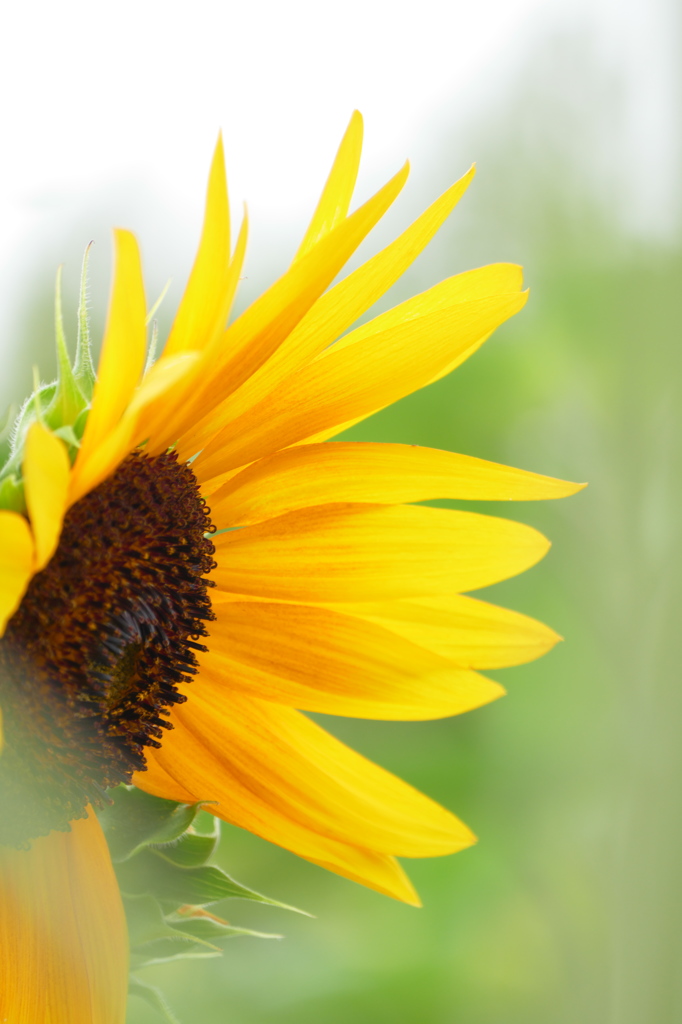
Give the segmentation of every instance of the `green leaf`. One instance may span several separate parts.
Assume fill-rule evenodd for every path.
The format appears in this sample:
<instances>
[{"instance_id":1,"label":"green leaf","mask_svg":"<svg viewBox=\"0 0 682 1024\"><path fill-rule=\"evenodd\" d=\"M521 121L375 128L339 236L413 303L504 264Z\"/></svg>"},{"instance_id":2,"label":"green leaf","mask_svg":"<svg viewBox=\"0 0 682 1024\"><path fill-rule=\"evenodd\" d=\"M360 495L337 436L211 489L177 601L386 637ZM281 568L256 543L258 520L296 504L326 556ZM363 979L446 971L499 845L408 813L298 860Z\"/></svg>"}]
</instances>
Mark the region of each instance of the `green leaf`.
<instances>
[{"instance_id":1,"label":"green leaf","mask_svg":"<svg viewBox=\"0 0 682 1024\"><path fill-rule=\"evenodd\" d=\"M131 974L129 981L129 994L134 995L141 999L158 1012L162 1019L166 1021L166 1024L180 1024L179 1020L173 1013L162 994L158 989L143 982Z\"/></svg>"},{"instance_id":2,"label":"green leaf","mask_svg":"<svg viewBox=\"0 0 682 1024\"><path fill-rule=\"evenodd\" d=\"M120 786L109 792L113 802L99 811L98 816L106 836L113 862L122 862L132 857L150 843L167 843L179 838L192 823L199 809L199 804L181 804L151 796L134 787Z\"/></svg>"}]
</instances>

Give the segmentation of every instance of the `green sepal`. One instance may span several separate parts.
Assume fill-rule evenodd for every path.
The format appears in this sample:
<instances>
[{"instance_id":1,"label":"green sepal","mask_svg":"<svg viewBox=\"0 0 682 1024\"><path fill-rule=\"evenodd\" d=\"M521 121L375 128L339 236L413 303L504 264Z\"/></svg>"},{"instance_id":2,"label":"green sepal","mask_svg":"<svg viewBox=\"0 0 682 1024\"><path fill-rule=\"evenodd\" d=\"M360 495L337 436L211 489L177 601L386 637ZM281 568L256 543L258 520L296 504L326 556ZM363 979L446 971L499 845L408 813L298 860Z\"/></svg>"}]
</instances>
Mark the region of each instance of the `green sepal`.
<instances>
[{"instance_id":1,"label":"green sepal","mask_svg":"<svg viewBox=\"0 0 682 1024\"><path fill-rule=\"evenodd\" d=\"M57 272L55 292L55 329L58 375L52 400L44 413L45 422L52 430L71 424L89 402L80 388L72 370L67 348L62 315L61 290L61 265Z\"/></svg>"},{"instance_id":2,"label":"green sepal","mask_svg":"<svg viewBox=\"0 0 682 1024\"><path fill-rule=\"evenodd\" d=\"M78 312L77 314L78 326L76 353L73 370L74 378L89 403L92 399L96 377L94 365L92 358L90 328L88 312L88 266L90 250L93 243L91 241L85 249L82 264Z\"/></svg>"},{"instance_id":3,"label":"green sepal","mask_svg":"<svg viewBox=\"0 0 682 1024\"><path fill-rule=\"evenodd\" d=\"M112 802L97 813L108 843L112 859L116 863L126 861L151 844L164 844L178 839L190 827L201 805L197 804L182 804L152 796L134 787L121 785L109 793Z\"/></svg>"},{"instance_id":4,"label":"green sepal","mask_svg":"<svg viewBox=\"0 0 682 1024\"><path fill-rule=\"evenodd\" d=\"M157 1011L162 1018L168 1024L180 1024L179 1020L173 1013L160 990L143 982L132 974L129 979L129 994L134 995L144 1001L152 1008Z\"/></svg>"},{"instance_id":5,"label":"green sepal","mask_svg":"<svg viewBox=\"0 0 682 1024\"><path fill-rule=\"evenodd\" d=\"M57 364L57 380L47 384L41 384L35 367L33 392L24 403L8 430L5 425L0 430L0 508L25 513L26 507L22 479L25 439L29 428L36 420L66 443L71 464L75 461L87 419L95 381L95 375L90 349L90 340L87 316L87 254L86 250L81 286L81 297L78 316L79 328L75 366L71 368L63 323L61 293L61 266L58 270L55 292L55 333Z\"/></svg>"},{"instance_id":6,"label":"green sepal","mask_svg":"<svg viewBox=\"0 0 682 1024\"><path fill-rule=\"evenodd\" d=\"M173 959L185 958L212 957L221 955L222 951L215 943L201 937L177 928L168 922L156 900L150 894L138 897L124 897L124 905L127 918L132 969Z\"/></svg>"},{"instance_id":7,"label":"green sepal","mask_svg":"<svg viewBox=\"0 0 682 1024\"><path fill-rule=\"evenodd\" d=\"M68 454L71 464L74 464L80 445L80 441L75 434L72 426L64 426L53 431L53 434L61 439L66 444Z\"/></svg>"},{"instance_id":8,"label":"green sepal","mask_svg":"<svg viewBox=\"0 0 682 1024\"><path fill-rule=\"evenodd\" d=\"M8 408L1 426L0 427L0 463L4 464L8 457L11 449L12 432L17 415L18 409L16 405L10 405Z\"/></svg>"},{"instance_id":9,"label":"green sepal","mask_svg":"<svg viewBox=\"0 0 682 1024\"><path fill-rule=\"evenodd\" d=\"M208 916L176 913L165 916L166 920L176 928L198 939L208 942L236 936L249 936L266 939L282 939L283 935L274 933L266 933L232 925L212 915Z\"/></svg>"},{"instance_id":10,"label":"green sepal","mask_svg":"<svg viewBox=\"0 0 682 1024\"><path fill-rule=\"evenodd\" d=\"M25 502L24 487L23 480L13 473L11 473L0 480L0 509L18 512L20 513L24 511L26 506Z\"/></svg>"},{"instance_id":11,"label":"green sepal","mask_svg":"<svg viewBox=\"0 0 682 1024\"><path fill-rule=\"evenodd\" d=\"M164 850L146 848L139 851L134 857L116 865L116 871L122 891L129 895L151 894L159 901L173 905L188 904L205 906L229 898L245 899L304 914L305 912L265 896L240 884L215 865L206 865L194 867L181 867L164 856Z\"/></svg>"},{"instance_id":12,"label":"green sepal","mask_svg":"<svg viewBox=\"0 0 682 1024\"><path fill-rule=\"evenodd\" d=\"M79 442L79 444L82 439L90 410L89 406L84 409L81 412L74 422L72 426L75 435Z\"/></svg>"},{"instance_id":13,"label":"green sepal","mask_svg":"<svg viewBox=\"0 0 682 1024\"><path fill-rule=\"evenodd\" d=\"M230 938L244 936L276 940L283 936L236 926L204 909L205 905L229 898L245 899L300 913L306 913L240 885L217 866L205 863L215 851L219 838L220 822L214 817L212 830L204 835L191 826L203 804L182 804L152 796L132 786L120 786L110 791L110 804L98 811L118 879L128 924L131 971L179 959L204 959L222 955L221 942ZM130 975L130 992L144 999L168 1021L176 1022L161 993Z\"/></svg>"},{"instance_id":14,"label":"green sepal","mask_svg":"<svg viewBox=\"0 0 682 1024\"><path fill-rule=\"evenodd\" d=\"M154 847L164 858L181 867L195 867L205 864L216 850L220 838L219 821L215 818L213 830L210 834L198 833L191 831L186 832L174 842Z\"/></svg>"},{"instance_id":15,"label":"green sepal","mask_svg":"<svg viewBox=\"0 0 682 1024\"><path fill-rule=\"evenodd\" d=\"M153 896L147 894L135 897L125 897L125 907L131 951L140 954L149 945L168 939L184 942L199 942L214 951L218 948L206 940L177 929L168 922L157 901Z\"/></svg>"}]
</instances>

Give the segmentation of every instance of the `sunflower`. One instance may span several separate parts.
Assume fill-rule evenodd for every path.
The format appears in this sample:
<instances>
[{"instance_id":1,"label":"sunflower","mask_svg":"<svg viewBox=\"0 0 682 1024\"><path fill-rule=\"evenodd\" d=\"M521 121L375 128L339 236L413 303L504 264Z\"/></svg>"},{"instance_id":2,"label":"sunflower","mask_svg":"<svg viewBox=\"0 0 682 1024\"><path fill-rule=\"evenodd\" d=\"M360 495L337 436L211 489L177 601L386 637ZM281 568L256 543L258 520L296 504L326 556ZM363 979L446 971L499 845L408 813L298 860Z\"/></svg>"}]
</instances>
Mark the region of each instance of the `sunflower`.
<instances>
[{"instance_id":1,"label":"sunflower","mask_svg":"<svg viewBox=\"0 0 682 1024\"><path fill-rule=\"evenodd\" d=\"M522 572L543 557L549 543L532 528L510 520L416 504L432 498L491 500L554 498L575 492L575 485L453 453L399 444L328 442L338 432L450 372L526 302L518 266L499 263L456 275L348 332L423 250L470 184L473 167L387 247L333 285L342 267L403 189L407 166L353 213L349 212L361 151L362 120L352 116L315 213L290 268L225 329L242 270L247 236L246 214L232 250L222 142L212 161L203 229L196 260L164 350L155 363L147 351L147 308L137 243L128 231L116 230L112 293L97 375L93 371L84 316L73 368L58 324L59 379L36 390L15 425L10 459L0 475L0 696L4 745L0 761L0 1018L15 1021L121 1022L126 988L126 927L108 850L95 812L110 787L129 782L150 794L186 804L212 800L215 814L333 871L408 903L419 901L396 858L449 854L475 842L471 830L448 811L337 741L302 712L394 720L431 719L464 712L498 698L504 689L477 671L535 659L559 638L541 623L463 594Z\"/></svg>"}]
</instances>

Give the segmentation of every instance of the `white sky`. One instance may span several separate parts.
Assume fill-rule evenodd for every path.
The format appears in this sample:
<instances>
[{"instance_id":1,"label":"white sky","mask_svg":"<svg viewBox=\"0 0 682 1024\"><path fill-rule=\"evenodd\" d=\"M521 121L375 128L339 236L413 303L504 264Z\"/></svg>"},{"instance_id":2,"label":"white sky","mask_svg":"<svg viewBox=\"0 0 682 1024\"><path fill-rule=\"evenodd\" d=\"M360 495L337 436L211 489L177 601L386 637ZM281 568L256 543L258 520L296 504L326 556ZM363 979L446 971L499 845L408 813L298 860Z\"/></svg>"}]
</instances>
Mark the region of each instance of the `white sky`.
<instances>
[{"instance_id":1,"label":"white sky","mask_svg":"<svg viewBox=\"0 0 682 1024\"><path fill-rule=\"evenodd\" d=\"M352 108L359 107L365 115L367 180L373 184L392 173L408 155L424 121L449 97L471 117L520 64L537 35L550 25L585 26L599 41L605 60L627 65L633 81L632 120L644 151L655 157L666 128L664 39L656 0L411 0L183 0L65 0L13 2L0 16L0 93L3 154L0 164L0 270L3 296L0 305L0 346L10 344L23 280L56 230L82 216L98 196L116 193L122 182L141 182L140 203L153 194L184 223L198 227L208 163L218 127L224 131L232 203L247 199L255 216L283 221L313 204ZM115 213L129 227L137 211L124 200Z\"/></svg>"}]
</instances>

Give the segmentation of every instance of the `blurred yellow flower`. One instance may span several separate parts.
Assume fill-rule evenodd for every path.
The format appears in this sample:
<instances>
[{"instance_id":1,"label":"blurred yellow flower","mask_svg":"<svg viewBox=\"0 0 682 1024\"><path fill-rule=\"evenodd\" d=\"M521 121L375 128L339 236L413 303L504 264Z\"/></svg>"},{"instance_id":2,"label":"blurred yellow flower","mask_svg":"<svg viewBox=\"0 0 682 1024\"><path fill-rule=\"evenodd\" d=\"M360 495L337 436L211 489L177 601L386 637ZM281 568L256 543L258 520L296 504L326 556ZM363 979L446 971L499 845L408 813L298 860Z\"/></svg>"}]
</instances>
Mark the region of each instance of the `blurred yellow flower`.
<instances>
[{"instance_id":1,"label":"blurred yellow flower","mask_svg":"<svg viewBox=\"0 0 682 1024\"><path fill-rule=\"evenodd\" d=\"M333 738L300 711L400 720L439 718L469 710L501 696L503 689L477 671L535 659L558 639L550 629L526 617L462 595L528 569L549 547L537 531L510 520L413 504L435 498L498 500L552 498L572 494L578 486L453 453L398 444L326 443L346 427L450 372L525 303L520 267L499 263L455 276L344 334L394 283L432 238L472 180L472 168L392 243L332 287L341 268L398 195L407 177L407 166L352 214L348 212L358 170L363 122L354 114L303 242L286 273L225 330L246 253L246 217L232 251L222 143L215 149L199 252L169 337L158 361L147 359L147 311L137 242L128 231L116 230L113 294L95 383L83 339L73 371L61 361L57 388L40 390L24 411L0 494L0 626L0 689L5 745L0 762L0 1019L121 1022L126 988L125 927L116 883L96 815L106 788L129 781L151 794L180 802L211 801L214 813L318 864L409 903L419 900L396 858L451 854L475 842L471 830L448 811Z\"/></svg>"}]
</instances>

